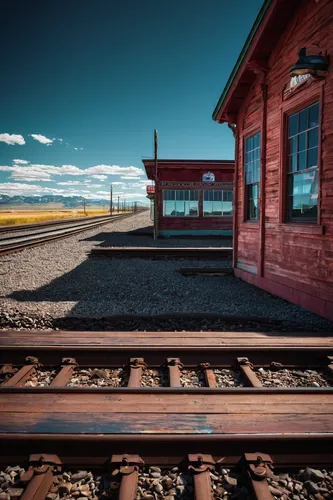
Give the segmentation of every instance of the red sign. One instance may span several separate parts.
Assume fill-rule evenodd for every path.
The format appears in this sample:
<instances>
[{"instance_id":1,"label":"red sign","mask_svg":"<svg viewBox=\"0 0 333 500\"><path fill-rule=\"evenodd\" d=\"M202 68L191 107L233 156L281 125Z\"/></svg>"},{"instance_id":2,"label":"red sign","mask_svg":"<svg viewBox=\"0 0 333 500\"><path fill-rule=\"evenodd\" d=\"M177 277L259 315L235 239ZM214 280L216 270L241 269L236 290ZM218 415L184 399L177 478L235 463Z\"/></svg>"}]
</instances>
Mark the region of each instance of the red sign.
<instances>
[{"instance_id":1,"label":"red sign","mask_svg":"<svg viewBox=\"0 0 333 500\"><path fill-rule=\"evenodd\" d=\"M147 188L147 194L155 194L155 186L153 185L148 185Z\"/></svg>"}]
</instances>

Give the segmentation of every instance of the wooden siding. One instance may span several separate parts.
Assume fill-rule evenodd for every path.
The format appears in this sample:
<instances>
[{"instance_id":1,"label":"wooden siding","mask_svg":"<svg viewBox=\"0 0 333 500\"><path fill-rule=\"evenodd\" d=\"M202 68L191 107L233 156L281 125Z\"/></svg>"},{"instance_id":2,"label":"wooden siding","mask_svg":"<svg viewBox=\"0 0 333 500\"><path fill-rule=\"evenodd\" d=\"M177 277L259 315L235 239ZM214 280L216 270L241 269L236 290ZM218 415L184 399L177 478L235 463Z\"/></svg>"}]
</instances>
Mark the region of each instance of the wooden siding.
<instances>
[{"instance_id":1,"label":"wooden siding","mask_svg":"<svg viewBox=\"0 0 333 500\"><path fill-rule=\"evenodd\" d=\"M240 269L239 276L272 292L285 297L333 320L333 56L333 0L321 0L317 3L312 0L305 0L291 19L270 57L265 82L267 86L267 113L265 162L264 197L264 236L260 244L259 236L260 224L244 223L244 203L243 146L244 138L251 133L261 129L263 108L263 100L261 96L262 81L258 81L250 90L237 117L239 136L237 156L237 199L235 203L237 210L237 225L235 246L237 250L236 267ZM283 189L284 147L283 113L295 106L306 106L317 99L321 104L322 117L320 170L319 201L319 218L318 225L285 224L282 218L285 194ZM287 99L283 99L283 89L290 80L289 69L297 61L299 48L319 45L319 50L330 55L330 67L324 81L313 81L290 95ZM253 279L248 272L256 274L260 264L260 254L261 250L263 255L263 279Z\"/></svg>"}]
</instances>

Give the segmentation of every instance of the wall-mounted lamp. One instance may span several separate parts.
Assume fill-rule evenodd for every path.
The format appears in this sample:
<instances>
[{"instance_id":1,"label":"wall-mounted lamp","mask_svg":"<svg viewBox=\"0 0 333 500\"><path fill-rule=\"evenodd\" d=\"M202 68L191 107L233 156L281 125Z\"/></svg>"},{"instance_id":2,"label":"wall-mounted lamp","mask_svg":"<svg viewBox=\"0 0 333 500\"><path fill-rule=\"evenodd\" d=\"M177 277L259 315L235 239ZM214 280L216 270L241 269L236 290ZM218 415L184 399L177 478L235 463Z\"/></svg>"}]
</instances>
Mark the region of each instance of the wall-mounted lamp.
<instances>
[{"instance_id":1,"label":"wall-mounted lamp","mask_svg":"<svg viewBox=\"0 0 333 500\"><path fill-rule=\"evenodd\" d=\"M306 48L302 48L299 53L299 58L296 64L291 68L289 72L292 77L299 75L310 74L315 77L318 76L316 71L322 71L326 72L328 69L328 62L326 56L316 55L306 55Z\"/></svg>"}]
</instances>

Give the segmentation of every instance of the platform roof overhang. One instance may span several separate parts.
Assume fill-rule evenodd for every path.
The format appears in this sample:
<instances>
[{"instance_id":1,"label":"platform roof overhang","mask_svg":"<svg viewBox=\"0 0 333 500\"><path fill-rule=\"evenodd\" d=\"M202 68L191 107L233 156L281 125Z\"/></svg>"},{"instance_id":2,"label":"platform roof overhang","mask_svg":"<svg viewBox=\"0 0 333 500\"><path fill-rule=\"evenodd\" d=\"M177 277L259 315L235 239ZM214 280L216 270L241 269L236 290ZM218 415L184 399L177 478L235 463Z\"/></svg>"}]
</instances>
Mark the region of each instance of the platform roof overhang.
<instances>
[{"instance_id":1,"label":"platform roof overhang","mask_svg":"<svg viewBox=\"0 0 333 500\"><path fill-rule=\"evenodd\" d=\"M183 169L186 167L192 170L205 168L210 169L228 170L233 169L235 164L234 160L212 160L170 159L158 159L158 167L166 167L170 170L172 169L176 170ZM155 159L148 159L146 160L142 160L146 171L147 176L149 180L155 180Z\"/></svg>"},{"instance_id":2,"label":"platform roof overhang","mask_svg":"<svg viewBox=\"0 0 333 500\"><path fill-rule=\"evenodd\" d=\"M212 115L213 119L220 123L226 122L231 123L236 123L237 114L245 98L256 78L256 72L267 69L270 55L276 46L280 38L292 15L303 2L298 0L265 0L228 80Z\"/></svg>"}]
</instances>

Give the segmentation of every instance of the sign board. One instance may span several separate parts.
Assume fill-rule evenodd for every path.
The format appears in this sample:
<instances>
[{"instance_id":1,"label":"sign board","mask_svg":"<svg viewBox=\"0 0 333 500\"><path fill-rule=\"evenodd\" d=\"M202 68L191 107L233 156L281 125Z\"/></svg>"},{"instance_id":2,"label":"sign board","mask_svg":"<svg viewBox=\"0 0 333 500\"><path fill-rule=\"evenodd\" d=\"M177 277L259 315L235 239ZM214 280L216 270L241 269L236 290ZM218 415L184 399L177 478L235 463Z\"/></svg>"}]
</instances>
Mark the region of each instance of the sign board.
<instances>
[{"instance_id":1,"label":"sign board","mask_svg":"<svg viewBox=\"0 0 333 500\"><path fill-rule=\"evenodd\" d=\"M202 179L203 182L215 182L215 174L209 171L208 173L203 174Z\"/></svg>"}]
</instances>

